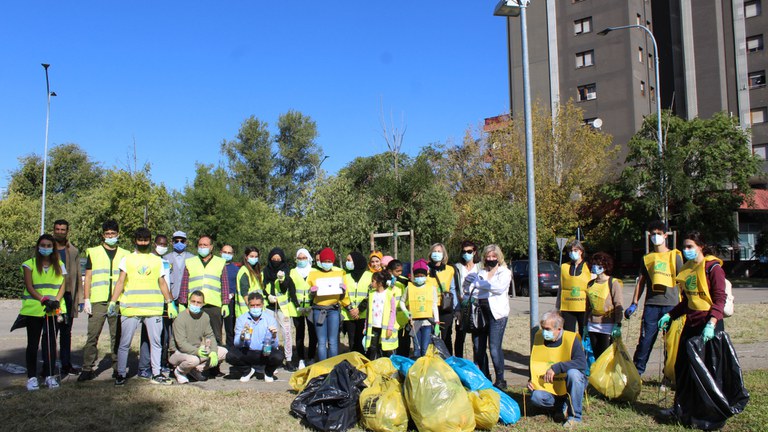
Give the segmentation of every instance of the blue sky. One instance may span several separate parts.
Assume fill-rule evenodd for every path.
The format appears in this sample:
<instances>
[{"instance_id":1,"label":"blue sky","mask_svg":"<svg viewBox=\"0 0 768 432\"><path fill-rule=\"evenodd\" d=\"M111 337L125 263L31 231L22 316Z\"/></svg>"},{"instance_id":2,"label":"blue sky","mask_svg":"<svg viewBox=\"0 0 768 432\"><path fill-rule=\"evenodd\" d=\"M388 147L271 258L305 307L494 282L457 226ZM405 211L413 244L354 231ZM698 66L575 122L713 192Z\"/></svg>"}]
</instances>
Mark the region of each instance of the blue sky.
<instances>
[{"instance_id":1,"label":"blue sky","mask_svg":"<svg viewBox=\"0 0 768 432\"><path fill-rule=\"evenodd\" d=\"M333 174L357 156L368 156L386 150L379 123L381 100L387 114L394 113L397 124L403 113L407 127L403 149L412 155L429 142L460 141L467 127L477 127L484 118L508 111L505 19L491 15L496 1L445 0L439 3L419 0L361 1L241 1L7 2L0 8L0 155L0 187L5 187L19 156L43 152L45 125L45 75L40 63L50 63L51 89L59 95L52 100L49 145L75 142L105 167L126 167L135 139L139 164L151 162L153 179L179 191L193 179L195 162L223 164L219 148L222 139L233 139L242 121L253 114L274 129L279 115L293 108L311 117L318 123L318 143L329 157L322 167Z\"/></svg>"}]
</instances>

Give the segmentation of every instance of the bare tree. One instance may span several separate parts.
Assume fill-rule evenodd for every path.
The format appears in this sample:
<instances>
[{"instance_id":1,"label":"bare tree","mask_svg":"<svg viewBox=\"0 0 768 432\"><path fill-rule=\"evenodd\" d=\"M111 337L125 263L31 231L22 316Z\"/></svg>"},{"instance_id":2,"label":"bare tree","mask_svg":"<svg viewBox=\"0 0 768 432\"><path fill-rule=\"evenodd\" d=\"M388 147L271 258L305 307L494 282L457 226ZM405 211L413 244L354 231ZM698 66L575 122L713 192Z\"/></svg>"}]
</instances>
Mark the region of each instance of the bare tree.
<instances>
[{"instance_id":1,"label":"bare tree","mask_svg":"<svg viewBox=\"0 0 768 432\"><path fill-rule=\"evenodd\" d=\"M404 113L401 113L400 127L395 126L392 112L390 110L390 122L388 126L385 119L383 104L383 99L380 103L380 123L382 130L382 135L389 151L393 157L395 177L398 182L400 181L399 172L399 157L401 150L403 140L407 127L404 121Z\"/></svg>"}]
</instances>

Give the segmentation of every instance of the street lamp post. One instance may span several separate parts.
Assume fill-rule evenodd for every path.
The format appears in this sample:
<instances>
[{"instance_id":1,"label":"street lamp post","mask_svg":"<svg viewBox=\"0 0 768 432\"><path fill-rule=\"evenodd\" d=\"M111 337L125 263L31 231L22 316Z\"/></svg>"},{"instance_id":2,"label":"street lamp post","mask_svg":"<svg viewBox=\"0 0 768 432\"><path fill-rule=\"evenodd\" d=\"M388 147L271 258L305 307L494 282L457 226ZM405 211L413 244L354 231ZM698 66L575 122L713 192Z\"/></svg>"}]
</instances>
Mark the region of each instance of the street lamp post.
<instances>
[{"instance_id":1,"label":"street lamp post","mask_svg":"<svg viewBox=\"0 0 768 432\"><path fill-rule=\"evenodd\" d=\"M663 149L662 132L661 107L660 91L659 64L658 46L656 40L650 29L645 26L638 24L621 26L609 27L597 33L598 35L605 36L610 32L616 30L637 28L645 31L652 41L654 52L655 67L656 101L657 123L657 143L660 167L662 164ZM667 195L665 189L665 175L662 167L660 176L661 192L661 200L660 211L663 222L668 225L668 210Z\"/></svg>"},{"instance_id":2,"label":"street lamp post","mask_svg":"<svg viewBox=\"0 0 768 432\"><path fill-rule=\"evenodd\" d=\"M314 170L315 178L314 176L314 181L317 182L319 169L322 164L325 160L329 158L329 156L327 155L322 158L317 165L312 165Z\"/></svg>"},{"instance_id":3,"label":"street lamp post","mask_svg":"<svg viewBox=\"0 0 768 432\"><path fill-rule=\"evenodd\" d=\"M47 159L48 141L49 129L50 109L51 97L56 95L56 93L50 91L48 71L50 64L41 63L44 68L46 80L47 106L46 118L44 151L43 166L42 200L41 211L41 223L40 234L42 235L45 231L45 221L46 199L47 175Z\"/></svg>"},{"instance_id":4,"label":"street lamp post","mask_svg":"<svg viewBox=\"0 0 768 432\"><path fill-rule=\"evenodd\" d=\"M534 166L532 134L531 104L529 70L529 63L527 29L527 19L526 10L531 0L501 0L495 8L494 15L507 17L507 24L509 30L509 20L514 16L520 15L522 55L522 64L524 108L526 166L527 203L528 213L529 288L531 344L533 340L533 331L538 325L539 314L538 307L538 263L535 195ZM511 41L508 39L508 49L511 57ZM510 82L510 96L513 90ZM510 113L514 110L510 104Z\"/></svg>"}]
</instances>

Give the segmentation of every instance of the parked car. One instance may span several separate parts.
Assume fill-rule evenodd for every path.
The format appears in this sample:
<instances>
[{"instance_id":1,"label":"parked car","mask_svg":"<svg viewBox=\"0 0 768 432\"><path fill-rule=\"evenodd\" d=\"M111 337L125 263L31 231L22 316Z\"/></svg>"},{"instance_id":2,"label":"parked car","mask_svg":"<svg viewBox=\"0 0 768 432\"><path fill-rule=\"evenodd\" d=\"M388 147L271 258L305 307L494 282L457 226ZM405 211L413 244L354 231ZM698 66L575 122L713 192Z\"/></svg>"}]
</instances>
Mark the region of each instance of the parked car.
<instances>
[{"instance_id":1,"label":"parked car","mask_svg":"<svg viewBox=\"0 0 768 432\"><path fill-rule=\"evenodd\" d=\"M556 262L539 260L538 263L538 283L540 295L549 294L554 296L558 293L560 286L560 267ZM516 288L515 292L517 296L529 296L529 260L520 260L518 261L513 261L511 267L513 275L513 285L510 289Z\"/></svg>"}]
</instances>

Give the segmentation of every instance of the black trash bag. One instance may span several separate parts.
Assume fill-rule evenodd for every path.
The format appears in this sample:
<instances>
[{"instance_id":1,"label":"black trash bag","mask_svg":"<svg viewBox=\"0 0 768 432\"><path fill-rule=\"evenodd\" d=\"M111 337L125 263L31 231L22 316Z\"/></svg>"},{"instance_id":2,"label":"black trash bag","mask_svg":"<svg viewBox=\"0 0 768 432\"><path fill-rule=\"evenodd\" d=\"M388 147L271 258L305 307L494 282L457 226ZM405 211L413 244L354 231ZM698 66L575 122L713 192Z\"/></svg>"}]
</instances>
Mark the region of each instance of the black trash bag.
<instances>
[{"instance_id":1,"label":"black trash bag","mask_svg":"<svg viewBox=\"0 0 768 432\"><path fill-rule=\"evenodd\" d=\"M675 411L682 424L705 430L712 430L721 428L729 417L742 412L748 403L750 396L744 385L740 364L728 334L719 330L713 339L705 344L701 336L691 337L685 345L690 360L682 380L678 380Z\"/></svg>"},{"instance_id":2,"label":"black trash bag","mask_svg":"<svg viewBox=\"0 0 768 432\"><path fill-rule=\"evenodd\" d=\"M431 338L431 343L437 351L440 357L444 360L452 356L442 338L438 336L432 335Z\"/></svg>"},{"instance_id":3,"label":"black trash bag","mask_svg":"<svg viewBox=\"0 0 768 432\"><path fill-rule=\"evenodd\" d=\"M352 366L349 362L345 360L334 367L328 375L317 377L310 381L308 385L297 397L291 405L291 412L303 419L306 424L320 431L344 431L356 425L359 419L358 414L358 404L360 393L365 387L364 381L368 376Z\"/></svg>"}]
</instances>

